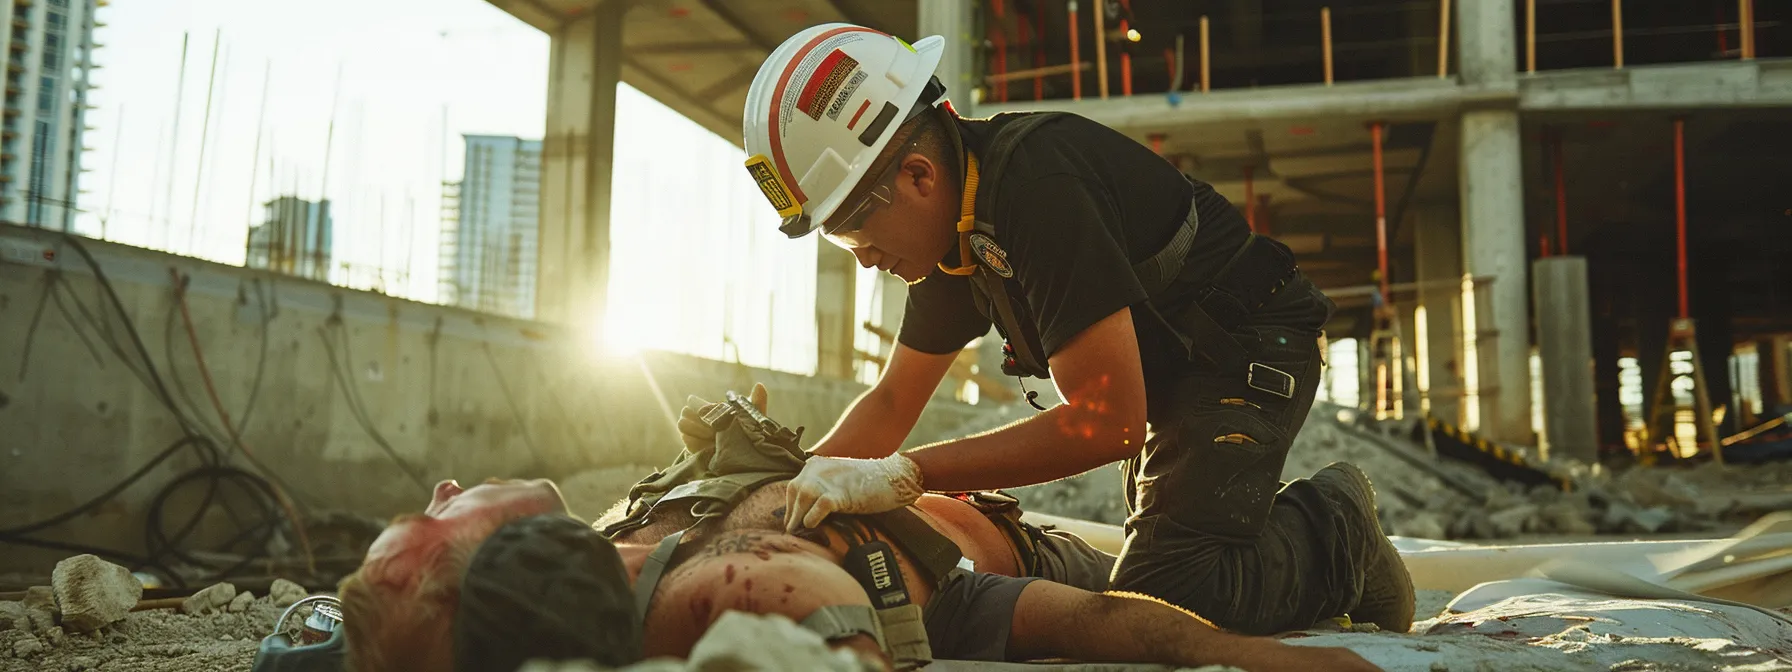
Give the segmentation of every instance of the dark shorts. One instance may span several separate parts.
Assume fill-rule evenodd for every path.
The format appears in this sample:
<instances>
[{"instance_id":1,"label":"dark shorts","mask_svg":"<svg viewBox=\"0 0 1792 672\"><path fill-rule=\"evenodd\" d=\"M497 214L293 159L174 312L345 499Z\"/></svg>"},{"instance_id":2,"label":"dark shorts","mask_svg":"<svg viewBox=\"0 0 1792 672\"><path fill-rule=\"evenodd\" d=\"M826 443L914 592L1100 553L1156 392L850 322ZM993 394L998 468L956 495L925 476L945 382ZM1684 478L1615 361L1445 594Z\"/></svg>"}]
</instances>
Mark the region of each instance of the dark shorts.
<instances>
[{"instance_id":1,"label":"dark shorts","mask_svg":"<svg viewBox=\"0 0 1792 672\"><path fill-rule=\"evenodd\" d=\"M1000 530L1018 552L1021 576L1035 577L1093 592L1105 592L1108 588L1116 557L1094 548L1078 535L1049 526L1038 526L1020 521L1022 513L1019 500L1004 491L962 493L956 497L977 509Z\"/></svg>"},{"instance_id":2,"label":"dark shorts","mask_svg":"<svg viewBox=\"0 0 1792 672\"><path fill-rule=\"evenodd\" d=\"M1033 577L1017 578L955 569L942 580L923 612L923 622L934 657L943 660L1007 661L1007 645L1017 602L1024 588L1039 578Z\"/></svg>"},{"instance_id":3,"label":"dark shorts","mask_svg":"<svg viewBox=\"0 0 1792 672\"><path fill-rule=\"evenodd\" d=\"M1028 575L1092 592L1104 592L1109 589L1112 571L1117 560L1114 556L1094 548L1078 535L1049 526L1040 527L1018 522L1023 533L1031 538L1030 550L1032 558L1026 571Z\"/></svg>"}]
</instances>

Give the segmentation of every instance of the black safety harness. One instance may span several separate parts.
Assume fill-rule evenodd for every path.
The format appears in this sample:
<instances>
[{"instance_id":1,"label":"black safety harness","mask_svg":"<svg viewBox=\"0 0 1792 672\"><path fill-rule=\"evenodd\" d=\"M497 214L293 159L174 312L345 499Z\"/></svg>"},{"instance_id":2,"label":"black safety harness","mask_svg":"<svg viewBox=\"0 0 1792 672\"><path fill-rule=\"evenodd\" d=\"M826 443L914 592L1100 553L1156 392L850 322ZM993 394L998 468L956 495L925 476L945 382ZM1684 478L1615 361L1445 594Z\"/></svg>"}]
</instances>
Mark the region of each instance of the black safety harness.
<instances>
[{"instance_id":1,"label":"black safety harness","mask_svg":"<svg viewBox=\"0 0 1792 672\"><path fill-rule=\"evenodd\" d=\"M648 524L658 514L687 509L696 520L689 527L664 537L650 554L633 584L637 622L644 626L656 587L673 564L681 544L707 523L718 523L747 496L765 484L794 478L809 455L798 446L801 430L791 431L765 416L744 399L730 391L726 402L709 406L700 420L716 432L715 446L693 452L686 450L670 467L652 474L631 489L627 517L603 527L602 534L612 537ZM872 605L830 605L817 610L800 624L829 641L860 635L871 636L901 670L919 667L933 660L919 605L914 604L898 566L894 547L879 537L894 541L936 586L954 569L968 564L957 545L906 508L873 515L833 514L827 521L851 543L841 566L861 584Z\"/></svg>"}]
</instances>

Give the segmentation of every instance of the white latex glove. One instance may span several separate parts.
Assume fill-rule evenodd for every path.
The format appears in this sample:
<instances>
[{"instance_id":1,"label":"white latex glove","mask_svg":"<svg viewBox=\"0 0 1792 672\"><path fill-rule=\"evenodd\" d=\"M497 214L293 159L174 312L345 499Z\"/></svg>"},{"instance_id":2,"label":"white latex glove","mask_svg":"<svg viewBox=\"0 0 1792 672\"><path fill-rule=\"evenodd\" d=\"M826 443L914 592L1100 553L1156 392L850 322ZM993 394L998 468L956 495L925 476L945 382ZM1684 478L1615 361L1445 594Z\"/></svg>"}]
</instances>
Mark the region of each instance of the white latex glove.
<instances>
[{"instance_id":1,"label":"white latex glove","mask_svg":"<svg viewBox=\"0 0 1792 672\"><path fill-rule=\"evenodd\" d=\"M873 514L892 510L913 504L923 492L920 468L913 460L898 452L884 458L865 459L810 456L798 476L790 481L787 489L785 518L787 531L795 532L803 528L817 528L830 513Z\"/></svg>"}]
</instances>

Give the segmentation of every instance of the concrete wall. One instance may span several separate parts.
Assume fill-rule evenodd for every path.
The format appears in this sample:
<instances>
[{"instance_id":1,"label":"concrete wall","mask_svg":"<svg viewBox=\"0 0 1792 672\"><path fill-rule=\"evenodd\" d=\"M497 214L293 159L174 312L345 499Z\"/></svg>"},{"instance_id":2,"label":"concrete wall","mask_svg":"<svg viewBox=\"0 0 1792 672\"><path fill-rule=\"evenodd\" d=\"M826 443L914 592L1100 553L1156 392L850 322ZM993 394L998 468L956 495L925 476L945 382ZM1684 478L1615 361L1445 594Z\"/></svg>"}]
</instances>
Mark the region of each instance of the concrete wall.
<instances>
[{"instance_id":1,"label":"concrete wall","mask_svg":"<svg viewBox=\"0 0 1792 672\"><path fill-rule=\"evenodd\" d=\"M747 390L757 380L769 386L772 416L809 429L805 441L817 440L863 387L849 381L820 379L665 353L606 360L593 357L585 341L556 325L479 314L96 241L84 240L113 284L167 385L186 388L185 412L211 426L226 450L230 445L208 400L174 301L169 268L191 278L187 300L219 397L233 419L245 418L242 441L261 461L274 466L301 507L378 515L420 510L429 495L406 471L428 484L447 477L476 482L488 477L563 477L583 470L629 464L663 464L681 447L667 413L676 413L688 393L717 399L725 389ZM0 225L0 529L42 519L86 501L135 471L182 435L174 417L81 317L81 308L104 319L137 368L142 368L82 257L49 232ZM200 462L185 450L106 505L41 537L141 553L146 502L167 483ZM993 410L936 400L915 432L918 441L948 434ZM372 423L409 467L399 468L360 425L331 367L331 347L345 366ZM36 566L63 554L0 545L0 571ZM265 305L267 354L257 390ZM347 340L327 347L326 336Z\"/></svg>"}]
</instances>

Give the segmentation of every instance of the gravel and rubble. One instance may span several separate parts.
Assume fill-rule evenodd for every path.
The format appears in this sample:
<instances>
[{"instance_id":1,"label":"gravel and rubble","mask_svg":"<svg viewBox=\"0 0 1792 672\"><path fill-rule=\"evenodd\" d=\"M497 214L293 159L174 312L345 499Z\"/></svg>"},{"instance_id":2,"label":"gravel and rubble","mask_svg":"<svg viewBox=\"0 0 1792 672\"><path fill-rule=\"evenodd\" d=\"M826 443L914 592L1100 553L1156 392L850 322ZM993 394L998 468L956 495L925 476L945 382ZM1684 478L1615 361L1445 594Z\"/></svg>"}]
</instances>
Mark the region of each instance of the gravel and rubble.
<instances>
[{"instance_id":1,"label":"gravel and rubble","mask_svg":"<svg viewBox=\"0 0 1792 672\"><path fill-rule=\"evenodd\" d=\"M275 595L258 597L224 582L199 592L206 597L193 609L151 609L128 611L140 605L141 585L123 568L89 556L75 556L58 564L56 586L36 586L26 591L24 601L0 601L0 672L29 671L79 672L89 670L128 672L249 671L261 638L268 635L284 608L308 593L289 581L276 581Z\"/></svg>"}]
</instances>

